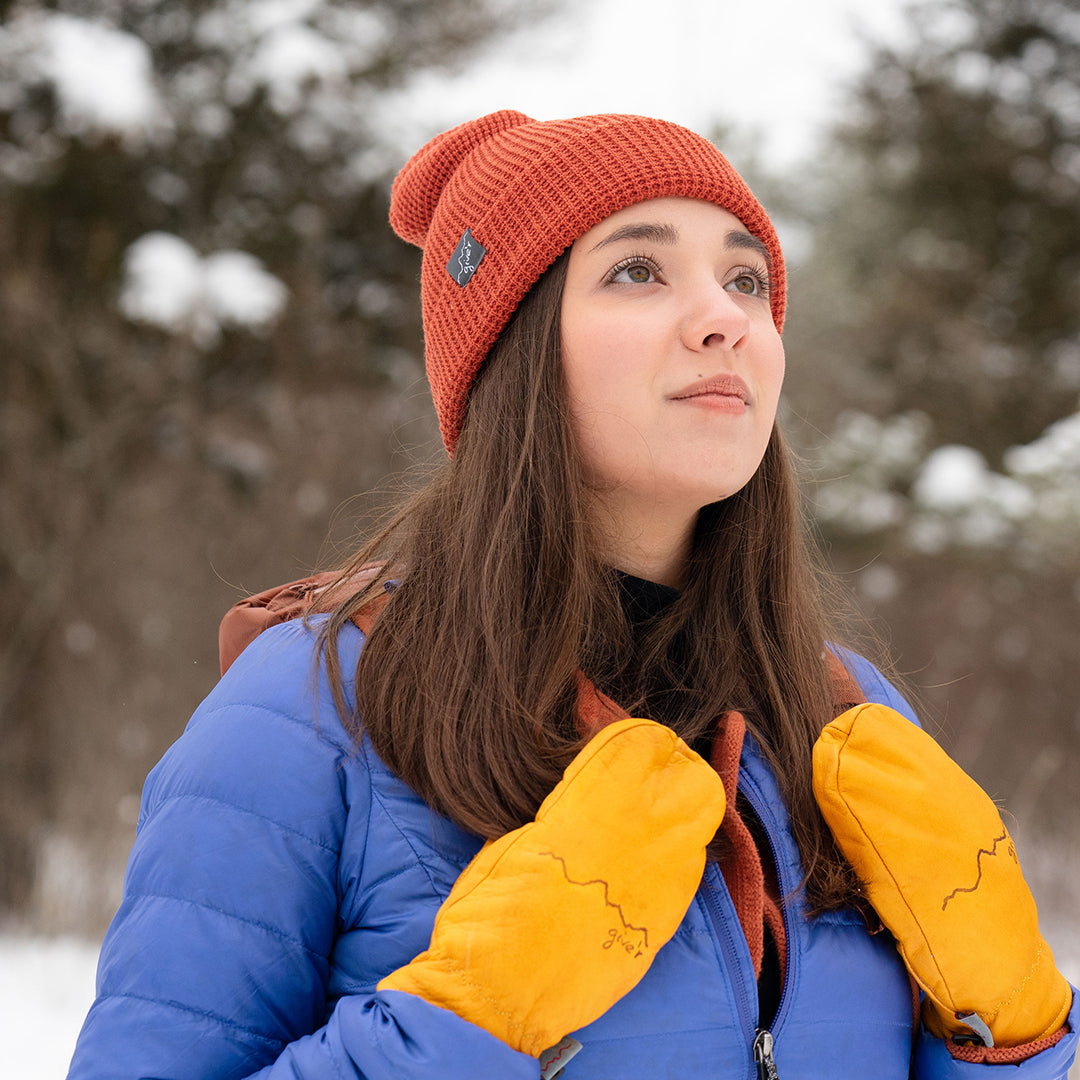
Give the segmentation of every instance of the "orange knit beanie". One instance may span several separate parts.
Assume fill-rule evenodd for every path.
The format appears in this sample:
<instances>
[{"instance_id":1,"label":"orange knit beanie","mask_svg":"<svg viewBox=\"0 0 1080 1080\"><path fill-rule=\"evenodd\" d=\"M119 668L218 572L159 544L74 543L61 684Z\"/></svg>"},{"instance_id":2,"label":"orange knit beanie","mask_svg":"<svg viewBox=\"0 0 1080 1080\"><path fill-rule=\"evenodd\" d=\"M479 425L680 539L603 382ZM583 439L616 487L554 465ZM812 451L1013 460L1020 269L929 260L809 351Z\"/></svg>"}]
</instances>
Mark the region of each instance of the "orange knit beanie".
<instances>
[{"instance_id":1,"label":"orange knit beanie","mask_svg":"<svg viewBox=\"0 0 1080 1080\"><path fill-rule=\"evenodd\" d=\"M766 245L771 257L771 307L774 324L781 330L785 307L784 266L780 246L769 218L736 171L710 142L689 130L666 121L627 115L601 115L541 123L515 111L502 111L465 123L435 137L411 158L394 182L390 211L390 224L401 238L424 249L421 285L427 372L444 442L451 453L462 427L469 391L487 353L525 295L549 266L572 242L617 210L665 195L710 200L733 214Z\"/></svg>"}]
</instances>

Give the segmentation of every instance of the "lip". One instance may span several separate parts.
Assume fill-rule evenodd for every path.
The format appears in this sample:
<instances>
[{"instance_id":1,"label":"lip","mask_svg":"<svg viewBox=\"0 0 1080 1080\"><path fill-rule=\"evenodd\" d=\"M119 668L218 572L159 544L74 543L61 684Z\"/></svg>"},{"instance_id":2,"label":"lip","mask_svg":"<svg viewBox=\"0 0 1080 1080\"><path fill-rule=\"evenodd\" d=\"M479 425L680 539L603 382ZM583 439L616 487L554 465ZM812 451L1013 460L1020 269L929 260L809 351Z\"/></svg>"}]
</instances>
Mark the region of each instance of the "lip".
<instances>
[{"instance_id":1,"label":"lip","mask_svg":"<svg viewBox=\"0 0 1080 1080\"><path fill-rule=\"evenodd\" d=\"M733 405L737 402L744 406L752 406L752 398L747 384L737 375L725 373L700 380L671 395L672 400L686 400L703 399L700 403L705 404L711 401Z\"/></svg>"}]
</instances>

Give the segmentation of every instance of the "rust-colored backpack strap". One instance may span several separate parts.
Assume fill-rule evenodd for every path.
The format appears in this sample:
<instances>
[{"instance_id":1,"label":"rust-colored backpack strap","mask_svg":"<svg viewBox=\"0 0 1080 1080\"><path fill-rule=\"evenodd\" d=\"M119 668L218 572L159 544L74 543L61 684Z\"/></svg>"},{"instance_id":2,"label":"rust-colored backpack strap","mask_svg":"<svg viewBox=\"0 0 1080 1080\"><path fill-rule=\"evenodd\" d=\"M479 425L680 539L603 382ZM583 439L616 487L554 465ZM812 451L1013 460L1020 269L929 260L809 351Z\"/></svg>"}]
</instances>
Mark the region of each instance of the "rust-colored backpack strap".
<instances>
[{"instance_id":1,"label":"rust-colored backpack strap","mask_svg":"<svg viewBox=\"0 0 1080 1080\"><path fill-rule=\"evenodd\" d=\"M831 650L826 649L825 655L832 680L833 690L833 705L834 715L839 715L860 704L865 704L867 699L858 684L838 657Z\"/></svg>"},{"instance_id":2,"label":"rust-colored backpack strap","mask_svg":"<svg viewBox=\"0 0 1080 1080\"><path fill-rule=\"evenodd\" d=\"M720 829L728 841L727 848L719 860L719 865L749 947L756 974L760 975L764 956L764 925L766 898L764 867L756 844L737 807L737 791L741 753L746 729L744 716L736 711L728 711L720 717L711 753L711 763L723 781L727 797L726 811ZM784 937L780 918L781 929L776 941L782 968L785 959Z\"/></svg>"},{"instance_id":3,"label":"rust-colored backpack strap","mask_svg":"<svg viewBox=\"0 0 1080 1080\"><path fill-rule=\"evenodd\" d=\"M592 682L579 670L577 674L577 695L576 706L578 731L584 737L590 737L612 722L629 717L629 713L596 688Z\"/></svg>"},{"instance_id":4,"label":"rust-colored backpack strap","mask_svg":"<svg viewBox=\"0 0 1080 1080\"><path fill-rule=\"evenodd\" d=\"M378 565L364 566L357 575L341 583L338 572L324 572L268 589L238 602L229 609L219 626L219 656L222 675L252 640L269 627L314 613L331 611L344 596L374 578L382 568ZM367 635L388 594L381 592L368 602L353 616L352 621Z\"/></svg>"}]
</instances>

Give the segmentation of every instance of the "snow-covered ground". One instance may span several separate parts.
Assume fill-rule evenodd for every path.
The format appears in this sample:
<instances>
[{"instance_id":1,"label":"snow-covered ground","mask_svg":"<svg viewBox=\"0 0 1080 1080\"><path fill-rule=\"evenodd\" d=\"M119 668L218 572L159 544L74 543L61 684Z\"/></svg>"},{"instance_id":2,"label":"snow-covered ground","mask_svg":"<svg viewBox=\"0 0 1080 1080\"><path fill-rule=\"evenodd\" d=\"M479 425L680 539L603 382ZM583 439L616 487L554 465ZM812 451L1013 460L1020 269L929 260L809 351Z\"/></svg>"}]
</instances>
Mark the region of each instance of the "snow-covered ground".
<instances>
[{"instance_id":1,"label":"snow-covered ground","mask_svg":"<svg viewBox=\"0 0 1080 1080\"><path fill-rule=\"evenodd\" d=\"M65 1077L80 1027L93 998L94 978L98 944L74 938L44 938L0 934L0 1015L4 1032L4 1062L0 1072L14 1080L61 1080Z\"/></svg>"},{"instance_id":2,"label":"snow-covered ground","mask_svg":"<svg viewBox=\"0 0 1080 1080\"><path fill-rule=\"evenodd\" d=\"M5 1038L3 1075L21 1080L64 1080L80 1027L93 997L94 975L98 944L71 938L26 937L0 933L0 1015L4 1022ZM1059 962L1075 985L1080 971L1058 952ZM1080 1069L1079 1065L1069 1072L1071 1080L1078 1080Z\"/></svg>"}]
</instances>

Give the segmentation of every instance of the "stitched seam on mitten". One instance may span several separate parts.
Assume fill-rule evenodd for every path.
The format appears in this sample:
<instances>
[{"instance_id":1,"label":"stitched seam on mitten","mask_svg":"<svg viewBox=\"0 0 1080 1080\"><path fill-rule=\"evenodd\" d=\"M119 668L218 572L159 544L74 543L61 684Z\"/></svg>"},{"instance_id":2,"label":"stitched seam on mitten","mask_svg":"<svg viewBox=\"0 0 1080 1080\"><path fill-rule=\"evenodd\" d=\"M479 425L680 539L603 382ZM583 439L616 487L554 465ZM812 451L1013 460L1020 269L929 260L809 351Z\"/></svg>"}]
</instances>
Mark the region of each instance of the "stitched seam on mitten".
<instances>
[{"instance_id":1,"label":"stitched seam on mitten","mask_svg":"<svg viewBox=\"0 0 1080 1080\"><path fill-rule=\"evenodd\" d=\"M869 834L861 818L855 813L845 796L841 796L844 808L849 817L858 827L865 843L872 852L879 866L884 870L906 910L921 939L927 955L931 958L938 977L939 986L951 995L947 981L934 956L934 951L921 924L896 877ZM841 754L837 754L836 791L839 797L841 791L839 778ZM937 997L920 978L919 983L933 997ZM846 749L850 733L841 749ZM903 950L906 964L907 950ZM912 965L907 964L910 971Z\"/></svg>"}]
</instances>

